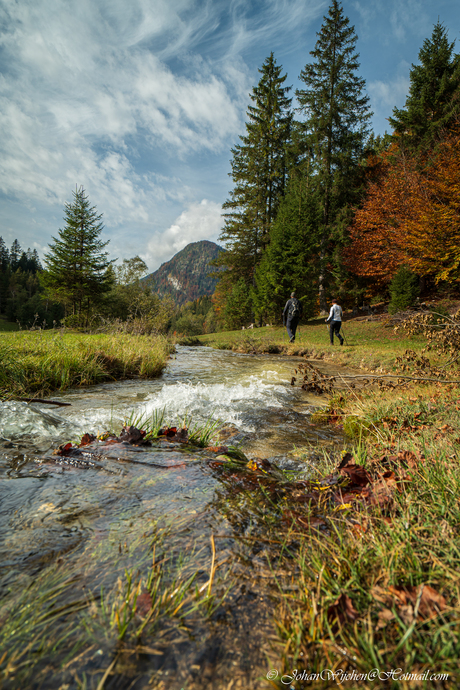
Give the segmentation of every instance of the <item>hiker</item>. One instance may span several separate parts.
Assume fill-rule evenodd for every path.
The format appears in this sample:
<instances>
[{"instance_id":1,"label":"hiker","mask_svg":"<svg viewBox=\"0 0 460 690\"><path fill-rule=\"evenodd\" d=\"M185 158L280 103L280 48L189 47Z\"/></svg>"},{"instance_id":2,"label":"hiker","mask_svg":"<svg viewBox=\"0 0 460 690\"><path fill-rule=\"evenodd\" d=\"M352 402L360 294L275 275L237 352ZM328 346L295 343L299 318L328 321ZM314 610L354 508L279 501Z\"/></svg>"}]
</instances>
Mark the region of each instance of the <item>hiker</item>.
<instances>
[{"instance_id":1,"label":"hiker","mask_svg":"<svg viewBox=\"0 0 460 690\"><path fill-rule=\"evenodd\" d=\"M341 336L340 331L342 324L342 308L338 303L336 299L332 299L332 304L328 318L326 319L326 323L329 323L330 338L330 342L333 346L334 333L339 338L341 347L343 345L344 341L343 337Z\"/></svg>"},{"instance_id":2,"label":"hiker","mask_svg":"<svg viewBox=\"0 0 460 690\"><path fill-rule=\"evenodd\" d=\"M283 311L283 326L286 326L289 339L291 343L295 341L295 336L298 323L302 313L302 306L300 302L296 297L293 291L289 300L287 301Z\"/></svg>"}]
</instances>

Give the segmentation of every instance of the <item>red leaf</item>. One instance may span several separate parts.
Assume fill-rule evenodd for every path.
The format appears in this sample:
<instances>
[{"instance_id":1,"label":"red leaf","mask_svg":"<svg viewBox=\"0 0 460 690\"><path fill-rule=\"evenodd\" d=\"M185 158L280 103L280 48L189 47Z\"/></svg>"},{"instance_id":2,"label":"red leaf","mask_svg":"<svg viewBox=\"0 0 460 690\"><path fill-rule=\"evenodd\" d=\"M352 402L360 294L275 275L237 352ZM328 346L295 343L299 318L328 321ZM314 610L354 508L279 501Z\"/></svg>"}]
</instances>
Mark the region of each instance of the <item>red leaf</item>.
<instances>
[{"instance_id":1,"label":"red leaf","mask_svg":"<svg viewBox=\"0 0 460 690\"><path fill-rule=\"evenodd\" d=\"M136 603L136 613L143 617L147 615L151 609L152 605L152 599L148 591L144 591L141 595L138 596Z\"/></svg>"},{"instance_id":2,"label":"red leaf","mask_svg":"<svg viewBox=\"0 0 460 690\"><path fill-rule=\"evenodd\" d=\"M371 483L371 477L363 466L354 464L352 465L348 465L340 469L340 473L343 475L348 476L352 484L358 486L365 486Z\"/></svg>"},{"instance_id":3,"label":"red leaf","mask_svg":"<svg viewBox=\"0 0 460 690\"><path fill-rule=\"evenodd\" d=\"M85 433L82 437L80 443L78 447L82 447L90 444L97 439L96 438L95 436L89 433Z\"/></svg>"}]
</instances>

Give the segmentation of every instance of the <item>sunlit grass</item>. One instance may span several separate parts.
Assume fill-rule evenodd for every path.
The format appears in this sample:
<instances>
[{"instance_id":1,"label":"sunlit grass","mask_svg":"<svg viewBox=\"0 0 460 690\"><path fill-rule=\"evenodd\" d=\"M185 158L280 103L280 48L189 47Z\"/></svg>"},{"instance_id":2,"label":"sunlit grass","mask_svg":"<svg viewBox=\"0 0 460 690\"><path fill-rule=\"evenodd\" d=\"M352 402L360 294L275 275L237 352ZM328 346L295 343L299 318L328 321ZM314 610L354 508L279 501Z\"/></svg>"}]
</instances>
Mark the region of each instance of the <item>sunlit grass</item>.
<instances>
[{"instance_id":1,"label":"sunlit grass","mask_svg":"<svg viewBox=\"0 0 460 690\"><path fill-rule=\"evenodd\" d=\"M0 357L2 364L0 371L0 393L1 397L18 396L44 395L54 390L64 390L70 387L91 385L105 381L139 377L150 378L158 376L162 371L172 347L170 341L160 336L106 335L91 335L54 331L4 333L0 339Z\"/></svg>"},{"instance_id":2,"label":"sunlit grass","mask_svg":"<svg viewBox=\"0 0 460 690\"><path fill-rule=\"evenodd\" d=\"M273 571L278 588L278 610L276 624L284 656L285 673L294 668L311 673L320 673L324 668L363 672L376 668L384 671L399 668L408 673L449 673L449 680L427 683L426 687L457 688L458 657L460 650L460 476L458 387L431 384L398 391L351 392L340 398L344 418L355 416L355 430L364 429L353 452L355 462L371 468L373 460L402 451L412 451L419 461L407 473L407 480L399 484L389 509L370 508L357 504L344 511L332 512L326 516L327 532L294 527L294 541L288 545L284 569L278 562ZM433 617L417 615L417 604L403 606L386 594L393 588L417 588L429 586L447 601L445 609L433 609ZM327 455L315 463L317 475L327 476L340 460ZM354 608L344 613L341 621L334 620L334 605L346 595ZM331 677L321 687L336 687L338 682ZM294 575L295 589L285 573L288 569ZM376 678L373 687L389 687Z\"/></svg>"},{"instance_id":3,"label":"sunlit grass","mask_svg":"<svg viewBox=\"0 0 460 690\"><path fill-rule=\"evenodd\" d=\"M337 343L332 347L329 342L329 333L323 318L319 318L300 325L297 332L295 343L289 344L285 328L272 326L246 330L221 332L199 336L199 341L203 344L219 349L229 349L239 352L298 355L303 355L315 358L332 358L343 365L358 366L371 370L381 366L387 367L392 366L395 355L404 353L406 349L420 350L426 341L418 336L409 337L399 333L395 333L389 322L381 321L350 320L344 322L343 326L346 342L342 348Z\"/></svg>"}]
</instances>

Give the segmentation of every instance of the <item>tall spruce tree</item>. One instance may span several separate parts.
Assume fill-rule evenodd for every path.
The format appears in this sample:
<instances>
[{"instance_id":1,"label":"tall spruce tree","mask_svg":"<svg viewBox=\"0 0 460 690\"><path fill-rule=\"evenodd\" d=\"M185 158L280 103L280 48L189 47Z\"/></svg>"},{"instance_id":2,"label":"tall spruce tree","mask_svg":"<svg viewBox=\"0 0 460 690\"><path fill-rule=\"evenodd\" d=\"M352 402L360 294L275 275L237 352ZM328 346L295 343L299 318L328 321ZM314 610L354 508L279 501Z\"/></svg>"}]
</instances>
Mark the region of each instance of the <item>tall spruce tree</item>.
<instances>
[{"instance_id":1,"label":"tall spruce tree","mask_svg":"<svg viewBox=\"0 0 460 690\"><path fill-rule=\"evenodd\" d=\"M306 65L300 75L300 80L305 84L305 88L296 90L301 112L305 115L304 129L311 153L311 169L321 199L322 217L317 229L318 255L318 286L320 307L323 312L327 308L326 277L334 262L334 256L338 256L337 248L344 239L344 232L347 225L347 207L356 202L360 177L360 163L369 131L368 126L371 115L368 96L364 92L365 80L356 75L359 67L358 56L355 50L357 39L354 29L344 15L342 5L336 0L332 0L328 13L325 17L314 50L310 53L315 60Z\"/></svg>"},{"instance_id":2,"label":"tall spruce tree","mask_svg":"<svg viewBox=\"0 0 460 690\"><path fill-rule=\"evenodd\" d=\"M404 109L393 108L393 117L388 118L396 134L400 136L404 145L411 150L429 146L442 128L449 126L460 109L460 55L453 55L454 42L450 43L447 37L447 31L438 20L435 25L430 39L426 38L418 56L421 64L413 65L410 72L410 86Z\"/></svg>"},{"instance_id":3,"label":"tall spruce tree","mask_svg":"<svg viewBox=\"0 0 460 690\"><path fill-rule=\"evenodd\" d=\"M246 129L246 134L240 137L242 143L232 148L231 174L235 186L224 206L225 225L219 239L225 244L227 251L221 254L216 263L227 267L218 277L239 294L243 290L241 279L246 286L246 294L254 281L255 271L268 244L270 229L275 218L280 201L284 193L287 176L292 117L290 109L291 100L287 95L291 87L284 86L286 75L282 76L282 67L277 65L272 52L259 70L261 79L250 95L253 104L248 107Z\"/></svg>"},{"instance_id":4,"label":"tall spruce tree","mask_svg":"<svg viewBox=\"0 0 460 690\"><path fill-rule=\"evenodd\" d=\"M284 304L293 289L301 299L304 317L313 315L316 303L317 251L315 229L321 221L321 207L316 188L307 175L292 174L284 197L281 202L277 216L271 230L270 243L256 271L256 288L253 292L253 299L256 315L266 321L281 321Z\"/></svg>"},{"instance_id":5,"label":"tall spruce tree","mask_svg":"<svg viewBox=\"0 0 460 690\"><path fill-rule=\"evenodd\" d=\"M65 304L67 312L80 317L80 322L86 324L93 304L111 287L111 271L107 271L113 262L107 259L108 253L103 251L109 241L104 242L99 238L103 228L101 220L103 214L97 214L95 207L91 207L84 189L81 187L73 192L74 199L72 203L65 203L65 227L59 230L58 238L52 237L54 243L49 245L50 251L45 256L46 270L44 276L44 283L59 301Z\"/></svg>"}]
</instances>

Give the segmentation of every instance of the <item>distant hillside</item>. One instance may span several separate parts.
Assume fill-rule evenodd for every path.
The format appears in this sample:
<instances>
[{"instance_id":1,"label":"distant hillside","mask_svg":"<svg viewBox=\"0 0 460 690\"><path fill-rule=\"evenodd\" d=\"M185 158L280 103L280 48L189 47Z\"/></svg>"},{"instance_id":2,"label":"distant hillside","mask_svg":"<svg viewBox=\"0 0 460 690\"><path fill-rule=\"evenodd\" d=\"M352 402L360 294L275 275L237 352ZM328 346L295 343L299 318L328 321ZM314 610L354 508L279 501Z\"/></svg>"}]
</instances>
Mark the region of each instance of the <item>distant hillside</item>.
<instances>
[{"instance_id":1,"label":"distant hillside","mask_svg":"<svg viewBox=\"0 0 460 690\"><path fill-rule=\"evenodd\" d=\"M179 306L189 301L193 301L202 295L212 295L218 282L208 274L217 271L216 267L209 266L209 262L215 259L223 249L211 241L204 240L189 244L169 261L161 265L159 269L147 276L143 280L153 284L155 292L161 296L170 295Z\"/></svg>"}]
</instances>

